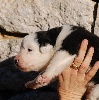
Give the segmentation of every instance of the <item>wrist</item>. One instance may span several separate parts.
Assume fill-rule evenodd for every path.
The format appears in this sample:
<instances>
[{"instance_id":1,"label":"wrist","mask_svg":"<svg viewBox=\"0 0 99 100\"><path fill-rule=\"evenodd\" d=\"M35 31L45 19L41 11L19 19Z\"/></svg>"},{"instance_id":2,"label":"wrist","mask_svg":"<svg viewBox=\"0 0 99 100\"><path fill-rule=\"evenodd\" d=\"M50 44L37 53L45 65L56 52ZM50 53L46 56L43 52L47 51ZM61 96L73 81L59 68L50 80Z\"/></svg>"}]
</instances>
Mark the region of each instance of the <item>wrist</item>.
<instances>
[{"instance_id":1,"label":"wrist","mask_svg":"<svg viewBox=\"0 0 99 100\"><path fill-rule=\"evenodd\" d=\"M60 90L59 95L60 100L81 100L82 95L78 93L73 92L69 91L71 92L67 91L61 91Z\"/></svg>"}]
</instances>

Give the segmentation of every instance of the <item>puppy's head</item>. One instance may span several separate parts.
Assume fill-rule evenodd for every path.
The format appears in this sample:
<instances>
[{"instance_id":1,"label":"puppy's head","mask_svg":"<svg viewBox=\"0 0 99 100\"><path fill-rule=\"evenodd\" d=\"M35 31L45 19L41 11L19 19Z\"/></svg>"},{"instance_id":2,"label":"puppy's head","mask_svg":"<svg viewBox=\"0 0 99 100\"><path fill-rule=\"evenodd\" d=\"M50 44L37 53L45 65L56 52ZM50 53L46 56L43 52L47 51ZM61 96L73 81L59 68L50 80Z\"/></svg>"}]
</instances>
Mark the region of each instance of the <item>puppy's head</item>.
<instances>
[{"instance_id":1,"label":"puppy's head","mask_svg":"<svg viewBox=\"0 0 99 100\"><path fill-rule=\"evenodd\" d=\"M17 54L15 58L15 62L17 66L20 70L28 72L26 71L39 71L46 67L53 56L54 53L53 46L48 43L46 45L42 46L40 46L39 42L37 41L39 41L37 37L37 34L36 33L32 33L32 34L25 36L21 44L20 50L18 54Z\"/></svg>"}]
</instances>

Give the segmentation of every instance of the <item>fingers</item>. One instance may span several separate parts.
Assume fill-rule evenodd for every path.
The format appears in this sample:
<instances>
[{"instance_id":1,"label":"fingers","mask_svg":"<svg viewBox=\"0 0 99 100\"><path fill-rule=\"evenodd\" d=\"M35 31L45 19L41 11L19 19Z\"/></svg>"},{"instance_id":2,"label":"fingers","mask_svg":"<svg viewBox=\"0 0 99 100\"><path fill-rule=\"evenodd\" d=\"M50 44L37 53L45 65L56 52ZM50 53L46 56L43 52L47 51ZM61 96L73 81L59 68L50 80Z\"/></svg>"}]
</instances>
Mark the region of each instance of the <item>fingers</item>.
<instances>
[{"instance_id":1,"label":"fingers","mask_svg":"<svg viewBox=\"0 0 99 100\"><path fill-rule=\"evenodd\" d=\"M97 61L91 69L91 70L87 72L85 77L86 83L87 84L92 78L96 73L98 71L99 67L99 61Z\"/></svg>"},{"instance_id":2,"label":"fingers","mask_svg":"<svg viewBox=\"0 0 99 100\"><path fill-rule=\"evenodd\" d=\"M78 55L75 59L74 61L77 66L79 67L81 64L83 60L87 49L88 41L87 39L84 39L81 44L80 49Z\"/></svg>"},{"instance_id":3,"label":"fingers","mask_svg":"<svg viewBox=\"0 0 99 100\"><path fill-rule=\"evenodd\" d=\"M70 78L70 74L71 72L70 68L66 68L59 76L59 79L62 83L62 81L66 81L65 80Z\"/></svg>"},{"instance_id":4,"label":"fingers","mask_svg":"<svg viewBox=\"0 0 99 100\"><path fill-rule=\"evenodd\" d=\"M79 74L85 74L85 73L89 66L92 59L93 53L94 53L94 49L95 48L91 47L88 52L84 60L79 69Z\"/></svg>"}]
</instances>

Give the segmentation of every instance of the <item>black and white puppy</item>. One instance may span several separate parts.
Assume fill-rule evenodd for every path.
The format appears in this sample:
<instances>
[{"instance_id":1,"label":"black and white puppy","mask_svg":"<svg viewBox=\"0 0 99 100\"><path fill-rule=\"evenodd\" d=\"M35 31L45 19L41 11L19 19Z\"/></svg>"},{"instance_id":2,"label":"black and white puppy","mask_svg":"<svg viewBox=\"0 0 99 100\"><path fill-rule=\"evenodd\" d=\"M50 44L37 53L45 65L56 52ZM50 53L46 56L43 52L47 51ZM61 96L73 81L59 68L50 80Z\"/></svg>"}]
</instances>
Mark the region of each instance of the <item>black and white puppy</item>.
<instances>
[{"instance_id":1,"label":"black and white puppy","mask_svg":"<svg viewBox=\"0 0 99 100\"><path fill-rule=\"evenodd\" d=\"M25 86L35 88L35 84L37 84L36 88L38 88L47 85L53 79L59 75L66 67L70 66L73 61L75 57L78 53L80 46L81 43L83 39L87 39L89 41L88 48L92 47L90 46L94 47L94 51L95 50L91 64L91 66L93 66L95 62L99 60L99 37L96 37L98 36L92 34L84 28L82 27L70 25L64 25L64 26L51 29L47 31L42 31L31 34L26 36L23 40L21 46L20 51L16 57L15 56L15 61L20 70L27 72L28 71L42 71L42 73L33 81L28 82ZM98 82L99 84L99 71L98 71L95 76L92 80L93 83L94 81L94 88L92 89L90 94L89 97L90 100L95 100L99 97L98 93L99 89Z\"/></svg>"}]
</instances>

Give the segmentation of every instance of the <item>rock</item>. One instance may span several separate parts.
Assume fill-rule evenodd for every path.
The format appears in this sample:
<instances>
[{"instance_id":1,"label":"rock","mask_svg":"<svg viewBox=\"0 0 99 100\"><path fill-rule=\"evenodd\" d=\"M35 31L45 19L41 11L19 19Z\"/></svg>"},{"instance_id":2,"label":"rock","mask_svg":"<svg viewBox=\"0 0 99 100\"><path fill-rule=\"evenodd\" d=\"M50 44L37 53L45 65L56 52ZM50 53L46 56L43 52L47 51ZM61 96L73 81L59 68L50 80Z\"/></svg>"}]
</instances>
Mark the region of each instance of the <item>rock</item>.
<instances>
[{"instance_id":1,"label":"rock","mask_svg":"<svg viewBox=\"0 0 99 100\"><path fill-rule=\"evenodd\" d=\"M1 48L0 49L0 53L2 53L0 61L1 61L8 58L8 57L15 56L19 50L20 46L21 39L11 37L11 38L6 37L6 39L3 37L2 37L5 32L7 33L7 36L10 36L10 33L16 35L18 31L21 35L21 33L32 33L36 31L43 30L47 30L54 27L59 26L60 26L67 23L75 25L85 26L90 32L91 30L91 25L93 21L93 16L94 4L96 3L90 0L51 0L20 0L0 0L0 28L1 26L0 32L2 28L4 30L6 30L2 32L2 35L0 35L0 44ZM98 25L97 23L96 26L96 30L98 29ZM96 22L98 23L98 21Z\"/></svg>"},{"instance_id":2,"label":"rock","mask_svg":"<svg viewBox=\"0 0 99 100\"><path fill-rule=\"evenodd\" d=\"M20 44L22 39L9 39L11 40L7 39L1 39L0 42L0 61L6 60L7 59L11 57L16 55L18 52L20 48Z\"/></svg>"},{"instance_id":3,"label":"rock","mask_svg":"<svg viewBox=\"0 0 99 100\"><path fill-rule=\"evenodd\" d=\"M30 33L41 30L46 30L53 27L59 26L63 24L69 23L69 24L85 26L88 30L91 30L91 25L93 21L93 13L94 5L95 3L90 0L9 0L0 0L0 26L8 31L13 32Z\"/></svg>"},{"instance_id":4,"label":"rock","mask_svg":"<svg viewBox=\"0 0 99 100\"><path fill-rule=\"evenodd\" d=\"M99 5L98 7L97 16L95 24L95 30L94 31L97 36L99 36Z\"/></svg>"}]
</instances>

